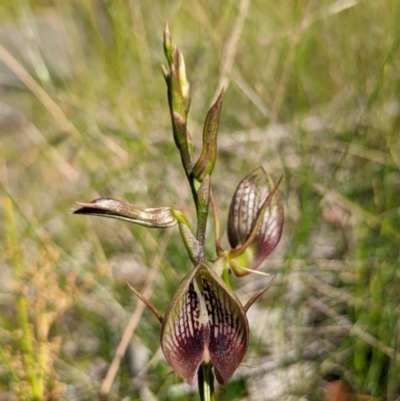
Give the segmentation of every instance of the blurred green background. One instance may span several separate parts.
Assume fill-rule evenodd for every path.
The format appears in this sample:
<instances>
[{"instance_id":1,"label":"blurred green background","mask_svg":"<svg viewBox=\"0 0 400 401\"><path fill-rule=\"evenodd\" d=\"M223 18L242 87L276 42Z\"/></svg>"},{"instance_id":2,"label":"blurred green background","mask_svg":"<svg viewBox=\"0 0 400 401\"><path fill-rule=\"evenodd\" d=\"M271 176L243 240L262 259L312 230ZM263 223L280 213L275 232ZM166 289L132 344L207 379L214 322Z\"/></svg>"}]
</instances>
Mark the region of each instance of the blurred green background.
<instances>
[{"instance_id":1,"label":"blurred green background","mask_svg":"<svg viewBox=\"0 0 400 401\"><path fill-rule=\"evenodd\" d=\"M284 234L280 244L260 270L278 275L274 285L249 312L251 343L247 356L231 382L218 390L218 400L327 400L327 381L340 378L362 399L398 400L400 395L399 307L400 285L399 254L400 234L400 2L396 0L318 0L144 1L70 0L56 1L0 0L0 188L1 194L0 345L0 400L95 400L131 315L139 304L127 286L126 280L140 290L150 282L152 302L163 312L190 265L177 229L151 230L117 221L71 215L75 202L110 196L146 207L171 206L181 209L192 222L195 217L189 190L172 137L165 85L160 66L165 63L161 35L168 20L174 43L183 51L193 96L188 126L199 155L204 118L218 87L224 83L226 90L220 127L219 155L212 181L224 230L229 203L238 182L260 164L275 180L284 175L280 189L285 208ZM159 349L160 323L145 309L109 392L111 400L198 400L196 390L186 386L171 372ZM271 278L252 275L231 282L243 302ZM209 259L214 258L210 223Z\"/></svg>"}]
</instances>

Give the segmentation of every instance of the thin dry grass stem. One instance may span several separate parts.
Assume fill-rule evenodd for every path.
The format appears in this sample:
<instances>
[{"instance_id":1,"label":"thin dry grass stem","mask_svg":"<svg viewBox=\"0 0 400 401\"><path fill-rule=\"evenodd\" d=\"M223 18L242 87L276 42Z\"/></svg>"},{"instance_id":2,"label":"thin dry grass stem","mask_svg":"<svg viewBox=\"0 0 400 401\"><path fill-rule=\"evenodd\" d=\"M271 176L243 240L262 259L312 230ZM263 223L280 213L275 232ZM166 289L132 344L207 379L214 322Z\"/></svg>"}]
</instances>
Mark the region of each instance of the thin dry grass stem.
<instances>
[{"instance_id":1,"label":"thin dry grass stem","mask_svg":"<svg viewBox=\"0 0 400 401\"><path fill-rule=\"evenodd\" d=\"M109 368L100 390L101 395L105 396L109 394L111 387L121 363L122 359L125 354L137 325L146 307L146 306L143 302L139 302L128 324L125 329L120 342L118 346L113 360ZM162 240L159 245L159 249L153 261L152 266L148 273L142 293L144 297L149 299L151 295L153 283L157 276L162 259L171 236L172 230L169 230L165 232Z\"/></svg>"},{"instance_id":2,"label":"thin dry grass stem","mask_svg":"<svg viewBox=\"0 0 400 401\"><path fill-rule=\"evenodd\" d=\"M37 27L34 21L32 9L28 1L19 1L17 4L19 14L21 15L22 25L24 28L24 35L29 45L28 57L29 57L31 64L35 70L37 76L45 88L47 87L50 90L54 89L54 85L51 79L50 74L42 55L36 39L38 36Z\"/></svg>"},{"instance_id":3,"label":"thin dry grass stem","mask_svg":"<svg viewBox=\"0 0 400 401\"><path fill-rule=\"evenodd\" d=\"M247 97L254 105L262 115L266 118L270 118L270 110L268 106L266 106L263 100L253 88L248 83L236 68L232 68L231 74L231 78L238 87Z\"/></svg>"},{"instance_id":4,"label":"thin dry grass stem","mask_svg":"<svg viewBox=\"0 0 400 401\"><path fill-rule=\"evenodd\" d=\"M115 115L106 108L101 106L102 105L95 104L82 98L78 98L72 93L64 94L66 93L61 93L56 96L57 99L76 109L84 109L90 119L91 124L94 124L100 135L101 131L98 125L106 125L106 129L117 130L122 130L121 122L117 119ZM102 135L102 140L105 146L116 155L124 162L127 163L131 161L129 152L111 137L107 135ZM143 141L143 143L146 147L150 147L150 145ZM149 149L150 154L152 149Z\"/></svg>"},{"instance_id":5,"label":"thin dry grass stem","mask_svg":"<svg viewBox=\"0 0 400 401\"><path fill-rule=\"evenodd\" d=\"M291 43L291 48L287 57L285 61L275 97L271 110L271 117L272 121L277 121L281 110L285 95L287 86L292 72L293 68L295 53L295 47L296 47L295 43L298 39L294 40L294 38Z\"/></svg>"},{"instance_id":6,"label":"thin dry grass stem","mask_svg":"<svg viewBox=\"0 0 400 401\"><path fill-rule=\"evenodd\" d=\"M344 141L331 138L330 140L322 144L323 148L341 153L345 153L347 154L387 166L391 167L395 167L395 163L393 161L388 155L387 153L376 149L371 149L361 145L354 143L349 143ZM321 147L321 143L320 138L310 139L310 146L316 146ZM297 140L294 137L293 140Z\"/></svg>"},{"instance_id":7,"label":"thin dry grass stem","mask_svg":"<svg viewBox=\"0 0 400 401\"><path fill-rule=\"evenodd\" d=\"M272 35L267 37L261 42L262 46L268 46L277 41L278 40L298 34L304 32L314 24L320 21L334 16L359 4L359 0L339 0L334 3L322 8L319 10L310 13L303 18L298 25L284 28L280 31L276 32Z\"/></svg>"},{"instance_id":8,"label":"thin dry grass stem","mask_svg":"<svg viewBox=\"0 0 400 401\"><path fill-rule=\"evenodd\" d=\"M361 299L354 296L342 289L336 288L315 277L315 275L307 274L305 277L306 281L314 288L320 292L332 298L332 297L341 301L345 302L346 304L350 304L354 306L364 306L368 305L369 299Z\"/></svg>"},{"instance_id":9,"label":"thin dry grass stem","mask_svg":"<svg viewBox=\"0 0 400 401\"><path fill-rule=\"evenodd\" d=\"M151 57L149 47L146 36L146 31L144 23L146 20L143 14L141 7L141 2L130 0L129 5L132 16L132 21L137 22L133 24L133 28L138 43L140 43L140 50L138 53L140 60L142 72L145 77L147 82L151 82L154 78L154 72L152 66Z\"/></svg>"},{"instance_id":10,"label":"thin dry grass stem","mask_svg":"<svg viewBox=\"0 0 400 401\"><path fill-rule=\"evenodd\" d=\"M400 171L400 152L397 145L398 143L398 132L396 131L391 135L389 134L386 139L387 143L387 147L390 154L394 163L399 171Z\"/></svg>"},{"instance_id":11,"label":"thin dry grass stem","mask_svg":"<svg viewBox=\"0 0 400 401\"><path fill-rule=\"evenodd\" d=\"M400 232L390 226L387 222L383 221L377 216L369 212L354 202L353 202L336 192L329 190L323 186L319 184L312 184L312 186L317 192L323 196L329 201L337 204L351 213L360 217L371 227L375 229L380 229L382 234L391 240L400 243Z\"/></svg>"},{"instance_id":12,"label":"thin dry grass stem","mask_svg":"<svg viewBox=\"0 0 400 401\"><path fill-rule=\"evenodd\" d=\"M40 151L45 151L45 153L50 159L52 163L65 177L71 181L74 181L78 178L79 174L75 168L60 154L56 147L52 146L47 139L34 124L27 120L25 125L25 123L22 124L22 128L26 134L36 145L33 151L40 155ZM23 160L29 160L29 157L22 157Z\"/></svg>"},{"instance_id":13,"label":"thin dry grass stem","mask_svg":"<svg viewBox=\"0 0 400 401\"><path fill-rule=\"evenodd\" d=\"M394 349L388 346L370 334L360 327L357 323L353 323L346 318L345 316L341 315L322 301L312 296L310 296L308 300L314 306L324 313L332 319L339 323L348 328L350 335L355 335L360 337L363 341L372 346L378 349L383 353L389 356L390 358L399 360L400 357L400 353Z\"/></svg>"},{"instance_id":14,"label":"thin dry grass stem","mask_svg":"<svg viewBox=\"0 0 400 401\"><path fill-rule=\"evenodd\" d=\"M0 60L4 62L26 86L38 99L53 117L62 130L71 135L77 140L81 137L80 134L76 128L57 104L44 89L40 86L26 69L2 46L0 44Z\"/></svg>"},{"instance_id":15,"label":"thin dry grass stem","mask_svg":"<svg viewBox=\"0 0 400 401\"><path fill-rule=\"evenodd\" d=\"M312 25L317 22L331 17L337 14L355 6L359 3L359 0L337 0L337 1L322 8L305 16L301 22L300 27L301 31L305 31L307 29Z\"/></svg>"},{"instance_id":16,"label":"thin dry grass stem","mask_svg":"<svg viewBox=\"0 0 400 401\"><path fill-rule=\"evenodd\" d=\"M229 77L231 73L233 62L237 51L237 47L243 28L250 2L250 0L242 0L240 4L239 12L236 21L235 25L228 40L223 52L221 59L221 64L219 80L216 91L213 97L211 104L214 104L218 96L224 87L226 92L229 85L230 78Z\"/></svg>"}]
</instances>

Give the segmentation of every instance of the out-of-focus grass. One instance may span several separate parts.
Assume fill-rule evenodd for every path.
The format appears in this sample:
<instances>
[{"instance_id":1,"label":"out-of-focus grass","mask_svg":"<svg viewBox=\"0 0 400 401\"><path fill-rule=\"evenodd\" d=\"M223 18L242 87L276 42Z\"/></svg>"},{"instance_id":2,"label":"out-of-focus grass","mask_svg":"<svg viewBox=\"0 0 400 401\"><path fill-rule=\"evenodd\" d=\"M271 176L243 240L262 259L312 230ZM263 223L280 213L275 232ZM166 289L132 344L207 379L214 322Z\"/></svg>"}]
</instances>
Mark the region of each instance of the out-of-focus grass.
<instances>
[{"instance_id":1,"label":"out-of-focus grass","mask_svg":"<svg viewBox=\"0 0 400 401\"><path fill-rule=\"evenodd\" d=\"M399 136L400 120L399 27L400 3L396 0L252 1L248 6L228 81L220 130L220 155L213 182L223 224L235 186L244 175L260 164L274 177L284 176L282 188L286 217L284 238L263 269L278 274L277 282L258 307L259 319L274 312L279 318L254 329L248 360L252 368L241 368L242 375L220 391L220 399L277 399L285 394L320 399L325 375L335 373L351 384L357 393L394 401L399 395L399 329L400 157ZM126 279L140 289L165 235L171 235L154 282L153 301L163 312L178 284L190 265L176 229L167 234L110 220L72 216L69 212L77 200L89 201L102 194L147 206L177 206L193 219L190 196L172 139L165 86L159 65L163 63L162 32L168 19L174 42L183 50L192 87L191 132L198 151L201 143L201 126L220 79L232 33L245 2L186 1L144 2L72 1L54 2L21 0L0 3L0 144L2 204L12 201L23 270L42 269L43 252L57 252L53 267L59 278L32 289L33 281L24 281L25 295L46 292L49 285L60 285L75 301L52 324L47 342L61 344L51 364L52 380L58 380L65 399L97 400L97 391L137 302L127 288ZM187 395L158 352L159 324L147 310L134 332L153 361L146 367L145 384L158 400L196 399L196 395ZM15 318L16 280L7 226L2 225L1 240L1 336L7 356L18 353L19 325ZM292 385L291 370L283 371L288 377L282 393L274 393L266 375L258 367L270 356L282 359L282 364L312 368L299 385ZM143 383L132 382L134 355L124 361L112 389L113 399L144 397ZM26 385L21 366L1 369L1 393L15 391L16 376L21 375L20 389ZM232 282L245 300L260 281L253 276ZM10 54L38 84L27 87L26 76L10 62ZM285 352L295 357L285 362ZM39 311L31 310L31 320Z\"/></svg>"}]
</instances>

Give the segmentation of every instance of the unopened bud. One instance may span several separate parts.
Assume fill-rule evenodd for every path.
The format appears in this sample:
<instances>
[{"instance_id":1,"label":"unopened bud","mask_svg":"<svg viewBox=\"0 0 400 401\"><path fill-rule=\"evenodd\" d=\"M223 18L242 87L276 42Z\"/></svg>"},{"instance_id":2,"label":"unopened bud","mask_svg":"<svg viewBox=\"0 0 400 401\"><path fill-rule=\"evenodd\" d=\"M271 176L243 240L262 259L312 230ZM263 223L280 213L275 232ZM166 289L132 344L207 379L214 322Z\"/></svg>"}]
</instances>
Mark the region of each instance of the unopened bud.
<instances>
[{"instance_id":1,"label":"unopened bud","mask_svg":"<svg viewBox=\"0 0 400 401\"><path fill-rule=\"evenodd\" d=\"M282 233L284 217L282 204L277 189L277 185L274 186L272 180L261 166L243 179L239 184L233 197L230 207L228 222L228 238L232 249L229 253L234 263L231 266L235 274L241 276L249 273L239 267L242 266L248 269L256 269L274 249L278 243Z\"/></svg>"}]
</instances>

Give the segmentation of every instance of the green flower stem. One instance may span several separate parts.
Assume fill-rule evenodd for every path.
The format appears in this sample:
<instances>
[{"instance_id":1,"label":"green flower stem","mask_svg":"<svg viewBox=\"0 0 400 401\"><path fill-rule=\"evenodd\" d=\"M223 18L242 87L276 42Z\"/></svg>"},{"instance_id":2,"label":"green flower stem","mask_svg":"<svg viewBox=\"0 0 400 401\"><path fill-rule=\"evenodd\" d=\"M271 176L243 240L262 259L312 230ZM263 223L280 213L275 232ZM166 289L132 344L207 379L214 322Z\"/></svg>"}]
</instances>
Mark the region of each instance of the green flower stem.
<instances>
[{"instance_id":1,"label":"green flower stem","mask_svg":"<svg viewBox=\"0 0 400 401\"><path fill-rule=\"evenodd\" d=\"M170 70L162 69L168 88L168 97L175 143L179 151L184 169L191 188L193 198L196 209L197 221L196 239L192 236L189 224L184 216L174 210L175 216L178 221L181 234L193 262L205 262L205 239L210 200L210 175L214 167L216 156L216 141L223 95L223 90L216 103L210 111L206 119L204 131L203 150L196 167L196 172L193 171L192 150L192 143L190 134L187 128L187 116L190 105L190 86L186 76L184 58L180 51L172 46L168 24L164 33L164 51ZM198 384L201 401L215 401L215 396L213 382L214 378L211 364L202 363L198 371Z\"/></svg>"},{"instance_id":2,"label":"green flower stem","mask_svg":"<svg viewBox=\"0 0 400 401\"><path fill-rule=\"evenodd\" d=\"M185 170L187 176L189 177L192 172L193 167L192 158L191 139L190 134L187 129L186 119L173 109L174 105L170 101L172 125L173 125L174 139L180 153L183 166Z\"/></svg>"},{"instance_id":3,"label":"green flower stem","mask_svg":"<svg viewBox=\"0 0 400 401\"><path fill-rule=\"evenodd\" d=\"M205 259L205 242L206 228L209 208L210 196L210 177L211 176L207 175L202 182L197 192L197 238L199 245L199 261L204 263Z\"/></svg>"},{"instance_id":4,"label":"green flower stem","mask_svg":"<svg viewBox=\"0 0 400 401\"><path fill-rule=\"evenodd\" d=\"M214 388L214 378L212 370L212 365L208 364L202 363L199 369L198 374L198 383L200 398L201 401L216 401L215 393Z\"/></svg>"},{"instance_id":5,"label":"green flower stem","mask_svg":"<svg viewBox=\"0 0 400 401\"><path fill-rule=\"evenodd\" d=\"M221 243L220 224L218 211L216 201L211 187L210 189L210 201L213 214L214 222L215 243L216 247L216 252L219 257L222 254L223 250Z\"/></svg>"}]
</instances>

